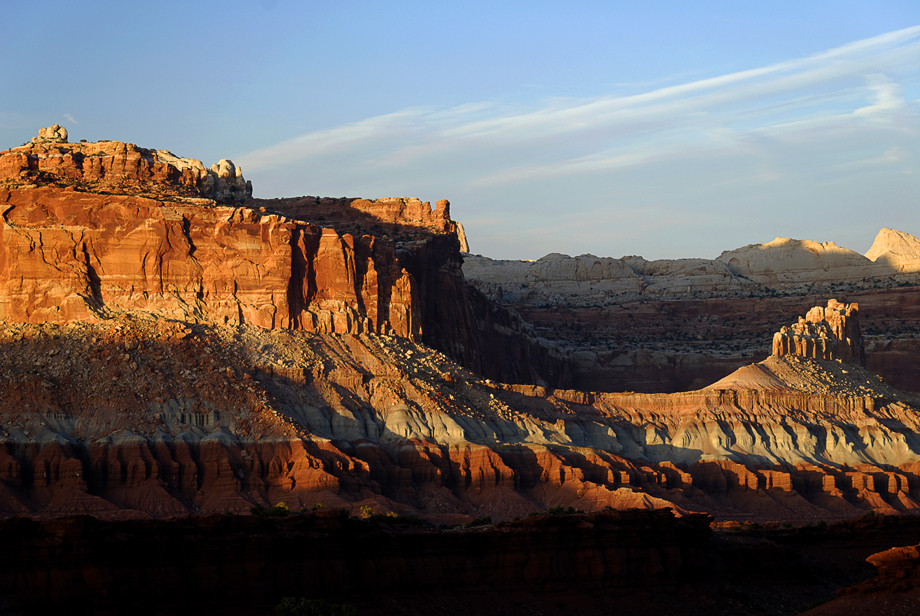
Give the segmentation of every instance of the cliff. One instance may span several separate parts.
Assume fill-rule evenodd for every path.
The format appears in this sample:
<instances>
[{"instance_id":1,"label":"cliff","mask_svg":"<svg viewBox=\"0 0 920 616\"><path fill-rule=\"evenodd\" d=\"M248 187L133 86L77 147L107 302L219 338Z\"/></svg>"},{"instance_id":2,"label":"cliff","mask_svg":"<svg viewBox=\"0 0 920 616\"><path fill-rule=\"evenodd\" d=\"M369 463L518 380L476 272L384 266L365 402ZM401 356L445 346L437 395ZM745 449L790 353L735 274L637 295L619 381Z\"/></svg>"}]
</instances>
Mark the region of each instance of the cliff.
<instances>
[{"instance_id":1,"label":"cliff","mask_svg":"<svg viewBox=\"0 0 920 616\"><path fill-rule=\"evenodd\" d=\"M39 136L27 144L0 153L0 186L29 186L40 184L77 187L82 190L112 194L179 197L189 199L203 199L224 202L241 202L251 196L252 185L243 178L241 170L226 158L206 169L199 160L178 157L166 150L152 150L116 141L84 142L72 144L67 142L67 130L57 124L40 130Z\"/></svg>"},{"instance_id":2,"label":"cliff","mask_svg":"<svg viewBox=\"0 0 920 616\"><path fill-rule=\"evenodd\" d=\"M416 199L324 199L309 197L262 201L250 199L251 188L231 161L222 161L209 170L197 161L118 142L68 144L59 127L51 127L31 143L0 154L0 320L30 323L88 321L127 311L142 311L173 319L291 329L322 333L381 333L421 340L446 351L458 360L501 380L544 380L543 374L564 374L563 361L501 308L483 308L483 300L470 297L462 274L456 223L451 220L448 201L439 201L435 208ZM520 347L530 364L480 361L506 345Z\"/></svg>"},{"instance_id":3,"label":"cliff","mask_svg":"<svg viewBox=\"0 0 920 616\"><path fill-rule=\"evenodd\" d=\"M371 236L353 236L249 208L214 205L204 206L125 195L106 195L44 186L0 189L0 319L21 322L65 322L96 319L113 312L141 310L172 318L237 323L331 333L390 332L416 338L422 330L413 299L418 287L397 260L394 243Z\"/></svg>"}]
</instances>

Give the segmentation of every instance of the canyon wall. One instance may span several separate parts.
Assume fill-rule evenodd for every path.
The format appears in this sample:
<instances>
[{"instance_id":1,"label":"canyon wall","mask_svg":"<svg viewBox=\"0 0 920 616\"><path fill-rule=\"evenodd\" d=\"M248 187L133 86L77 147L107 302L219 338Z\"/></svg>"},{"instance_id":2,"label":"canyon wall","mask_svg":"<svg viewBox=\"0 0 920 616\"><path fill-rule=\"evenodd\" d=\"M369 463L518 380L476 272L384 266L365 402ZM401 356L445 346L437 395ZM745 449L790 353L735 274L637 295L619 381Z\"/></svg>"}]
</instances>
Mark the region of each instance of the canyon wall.
<instances>
[{"instance_id":1,"label":"canyon wall","mask_svg":"<svg viewBox=\"0 0 920 616\"><path fill-rule=\"evenodd\" d=\"M280 327L327 333L388 332L412 338L420 336L422 326L413 297L419 291L405 268L399 267L393 243L370 236L356 237L248 208L213 205L208 207L130 196L87 193L45 186L31 189L13 188L0 190L0 319L21 322L64 322L95 319L110 312L141 310L176 319L201 319L227 323L250 323L265 328Z\"/></svg>"},{"instance_id":2,"label":"canyon wall","mask_svg":"<svg viewBox=\"0 0 920 616\"><path fill-rule=\"evenodd\" d=\"M168 318L340 334L375 333L396 335L440 347L459 361L496 379L527 382L565 383L565 363L550 345L542 344L521 320L468 289L462 274L456 223L450 219L449 202L440 200L434 208L416 199L332 199L308 197L268 200L250 199L251 187L231 161L222 161L209 170L197 161L118 142L68 144L59 127L50 127L30 144L0 154L0 320L37 323L93 320L126 311L142 311ZM512 362L500 359L508 348L519 355Z\"/></svg>"},{"instance_id":3,"label":"canyon wall","mask_svg":"<svg viewBox=\"0 0 920 616\"><path fill-rule=\"evenodd\" d=\"M908 359L920 350L920 289L917 285L920 240L902 232L882 228L866 257L837 245L784 238L723 253L718 259L647 260L633 256L619 259L551 254L536 261L497 261L474 255L465 258L464 271L471 283L492 299L519 313L537 335L557 345L570 359L570 382L575 388L606 391L630 390L672 392L701 387L750 362L765 358L770 352L778 314L804 312L831 296L860 304L867 365L903 390L916 391L920 385L920 365Z\"/></svg>"}]
</instances>

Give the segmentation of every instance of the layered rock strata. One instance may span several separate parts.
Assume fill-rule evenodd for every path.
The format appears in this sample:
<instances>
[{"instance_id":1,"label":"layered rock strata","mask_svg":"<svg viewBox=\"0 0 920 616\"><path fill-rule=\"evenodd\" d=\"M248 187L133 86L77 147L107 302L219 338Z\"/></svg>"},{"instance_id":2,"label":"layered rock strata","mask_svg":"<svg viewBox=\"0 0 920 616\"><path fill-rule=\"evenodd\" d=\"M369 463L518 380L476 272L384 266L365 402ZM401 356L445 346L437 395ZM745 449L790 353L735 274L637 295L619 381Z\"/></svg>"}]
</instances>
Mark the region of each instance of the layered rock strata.
<instances>
[{"instance_id":1,"label":"layered rock strata","mask_svg":"<svg viewBox=\"0 0 920 616\"><path fill-rule=\"evenodd\" d=\"M23 146L0 152L0 186L24 186L53 183L113 194L126 194L208 199L224 203L240 203L252 195L252 185L243 178L241 170L226 158L206 169L199 160L178 157L166 150L153 150L139 147L133 144L111 141L67 144L67 130L57 125L40 130L39 136Z\"/></svg>"},{"instance_id":2,"label":"layered rock strata","mask_svg":"<svg viewBox=\"0 0 920 616\"><path fill-rule=\"evenodd\" d=\"M0 189L0 319L21 322L65 322L97 319L113 312L141 310L172 318L238 323L330 333L391 332L411 338L420 335L421 324L414 300L419 291L410 275L398 265L394 243L368 236L355 237L253 209L224 206L207 207L124 195L104 195L47 187Z\"/></svg>"},{"instance_id":3,"label":"layered rock strata","mask_svg":"<svg viewBox=\"0 0 920 616\"><path fill-rule=\"evenodd\" d=\"M554 254L535 261L496 261L471 254L464 262L464 271L469 281L491 299L512 309L534 328L534 333L556 345L569 355L571 383L576 388L610 391L629 389L652 392L671 392L702 387L753 360L763 359L771 349L762 342L773 335L778 316L788 311L804 313L818 301L845 294L869 315L863 323L868 366L901 388L912 391L920 389L920 366L908 358L920 350L920 289L917 285L920 240L900 231L882 229L866 257L835 245L783 238L726 252L716 260L692 259L648 261L640 257L606 258L583 255L576 257Z\"/></svg>"},{"instance_id":4,"label":"layered rock strata","mask_svg":"<svg viewBox=\"0 0 920 616\"><path fill-rule=\"evenodd\" d=\"M389 333L438 346L466 365L507 381L564 383L565 364L549 345L541 344L521 321L468 290L462 275L456 223L450 219L449 202L440 200L434 208L416 199L323 199L310 197L276 200L246 200L252 190L232 164L224 160L208 172L199 162L118 142L67 144L59 129L51 127L31 144L0 153L0 320L23 322L67 322L103 318L114 313L139 310L170 318L331 333ZM505 348L515 349L521 361L500 360Z\"/></svg>"},{"instance_id":5,"label":"layered rock strata","mask_svg":"<svg viewBox=\"0 0 920 616\"><path fill-rule=\"evenodd\" d=\"M111 517L163 517L200 512L247 511L254 504L369 506L451 520L489 515L511 517L550 507L670 507L680 512L705 511L726 517L806 520L917 509L920 492L917 403L855 365L791 355L748 366L706 389L678 394L602 394L530 384L498 384L461 367L433 347L468 364L537 383L535 364L556 359L528 336L525 324L464 285L457 238L446 201L435 207L413 200L348 203L310 198L233 206L177 195L157 199L57 186L62 174L23 176L18 170L0 192L0 412L0 502L5 514L52 516L79 512ZM835 303L822 315L848 333Z\"/></svg>"},{"instance_id":6,"label":"layered rock strata","mask_svg":"<svg viewBox=\"0 0 920 616\"><path fill-rule=\"evenodd\" d=\"M792 355L817 359L846 361L865 365L865 352L858 320L858 304L843 304L832 298L825 307L817 306L809 310L805 317L800 317L797 323L790 326L784 326L773 336L772 354L777 356Z\"/></svg>"},{"instance_id":7,"label":"layered rock strata","mask_svg":"<svg viewBox=\"0 0 920 616\"><path fill-rule=\"evenodd\" d=\"M415 512L440 522L487 515L505 519L558 505L582 509L671 507L678 511L704 511L729 519L819 520L846 517L870 511L892 513L920 508L920 458L915 403L854 365L789 356L754 365L704 390L679 394L604 394L493 383L457 366L440 353L398 337L309 334L305 332L219 327L121 317L97 324L21 325L3 331L0 392L0 485L3 513L50 516L89 512L105 517L160 517L194 513L245 512L256 502L268 507L282 500L293 507L370 505L379 511Z\"/></svg>"},{"instance_id":8,"label":"layered rock strata","mask_svg":"<svg viewBox=\"0 0 920 616\"><path fill-rule=\"evenodd\" d=\"M672 301L773 296L780 293L793 294L828 292L844 287L850 290L882 288L916 283L920 274L920 239L899 231L882 228L869 252L865 256L832 243L782 238L725 252L715 259L670 259L650 261L638 256L626 256L618 259L587 254L574 257L553 252L535 261L494 260L478 255L467 255L463 270L469 279L491 297L512 305L550 305L560 308L586 308L640 301Z\"/></svg>"}]
</instances>

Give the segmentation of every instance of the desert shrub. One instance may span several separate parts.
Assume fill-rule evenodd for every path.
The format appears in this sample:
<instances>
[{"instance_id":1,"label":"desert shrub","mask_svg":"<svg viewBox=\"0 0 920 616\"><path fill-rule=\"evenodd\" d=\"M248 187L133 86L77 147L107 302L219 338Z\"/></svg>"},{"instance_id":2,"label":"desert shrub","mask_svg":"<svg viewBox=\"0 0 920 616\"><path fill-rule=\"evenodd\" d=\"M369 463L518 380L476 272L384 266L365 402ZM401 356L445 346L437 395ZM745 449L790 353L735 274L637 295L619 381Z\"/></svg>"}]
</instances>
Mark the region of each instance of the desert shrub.
<instances>
[{"instance_id":1,"label":"desert shrub","mask_svg":"<svg viewBox=\"0 0 920 616\"><path fill-rule=\"evenodd\" d=\"M275 612L276 616L355 616L357 613L353 605L346 604L335 604L322 600L310 599L299 597L284 597L275 608Z\"/></svg>"},{"instance_id":2,"label":"desert shrub","mask_svg":"<svg viewBox=\"0 0 920 616\"><path fill-rule=\"evenodd\" d=\"M257 504L250 508L250 514L257 516L264 516L281 517L286 516L289 512L288 505L282 501L266 510L262 505Z\"/></svg>"},{"instance_id":3,"label":"desert shrub","mask_svg":"<svg viewBox=\"0 0 920 616\"><path fill-rule=\"evenodd\" d=\"M466 528L470 528L492 524L492 520L491 516L483 516L485 517L476 518L467 524L466 523Z\"/></svg>"},{"instance_id":4,"label":"desert shrub","mask_svg":"<svg viewBox=\"0 0 920 616\"><path fill-rule=\"evenodd\" d=\"M272 507L267 511L267 515L271 516L282 517L288 515L289 511L289 508L286 502L282 501Z\"/></svg>"}]
</instances>

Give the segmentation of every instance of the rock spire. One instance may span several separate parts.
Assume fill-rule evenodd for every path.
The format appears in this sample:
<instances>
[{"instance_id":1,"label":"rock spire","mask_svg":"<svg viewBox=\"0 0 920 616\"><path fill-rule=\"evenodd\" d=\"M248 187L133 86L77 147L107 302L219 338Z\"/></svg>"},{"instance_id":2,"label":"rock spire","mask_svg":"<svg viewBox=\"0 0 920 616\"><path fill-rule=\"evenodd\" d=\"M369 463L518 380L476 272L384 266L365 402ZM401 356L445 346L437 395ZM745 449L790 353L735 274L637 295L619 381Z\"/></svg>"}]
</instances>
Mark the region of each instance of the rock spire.
<instances>
[{"instance_id":1,"label":"rock spire","mask_svg":"<svg viewBox=\"0 0 920 616\"><path fill-rule=\"evenodd\" d=\"M773 337L772 354L778 356L791 355L810 358L831 360L836 359L861 365L865 365L865 353L858 318L858 303L845 304L830 298L826 307L816 306L809 310L806 315L790 326L784 326Z\"/></svg>"}]
</instances>

